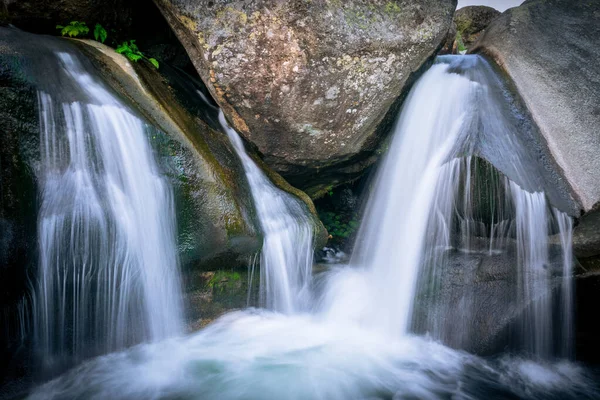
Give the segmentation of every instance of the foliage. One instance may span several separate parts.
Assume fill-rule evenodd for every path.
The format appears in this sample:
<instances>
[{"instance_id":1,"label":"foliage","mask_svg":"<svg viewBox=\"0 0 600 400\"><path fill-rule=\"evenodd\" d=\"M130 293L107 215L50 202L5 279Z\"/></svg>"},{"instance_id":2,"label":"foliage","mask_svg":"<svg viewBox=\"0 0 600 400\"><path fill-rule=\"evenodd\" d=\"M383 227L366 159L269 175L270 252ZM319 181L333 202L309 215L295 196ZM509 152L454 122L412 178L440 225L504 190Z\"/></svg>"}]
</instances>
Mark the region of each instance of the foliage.
<instances>
[{"instance_id":1,"label":"foliage","mask_svg":"<svg viewBox=\"0 0 600 400\"><path fill-rule=\"evenodd\" d=\"M149 61L155 68L159 68L159 64L157 60L153 58L149 58L144 55L139 49L137 45L135 40L130 40L124 42L115 49L116 52L125 56L131 61L136 62L141 59L145 59Z\"/></svg>"},{"instance_id":2,"label":"foliage","mask_svg":"<svg viewBox=\"0 0 600 400\"><path fill-rule=\"evenodd\" d=\"M104 43L108 36L107 32L98 22L95 26L94 32L94 36L95 40Z\"/></svg>"},{"instance_id":3,"label":"foliage","mask_svg":"<svg viewBox=\"0 0 600 400\"><path fill-rule=\"evenodd\" d=\"M456 35L457 51L460 52L467 51L467 49L465 45L464 44L461 33L459 32L458 31Z\"/></svg>"},{"instance_id":4,"label":"foliage","mask_svg":"<svg viewBox=\"0 0 600 400\"><path fill-rule=\"evenodd\" d=\"M85 22L76 21L72 21L66 26L61 25L57 25L56 28L61 30L61 35L63 36L76 37L85 35L89 33L89 29Z\"/></svg>"},{"instance_id":5,"label":"foliage","mask_svg":"<svg viewBox=\"0 0 600 400\"><path fill-rule=\"evenodd\" d=\"M206 284L211 290L215 290L220 293L234 289L239 285L241 280L241 276L239 272L231 271L225 271L221 270L214 273L214 274Z\"/></svg>"},{"instance_id":6,"label":"foliage","mask_svg":"<svg viewBox=\"0 0 600 400\"><path fill-rule=\"evenodd\" d=\"M355 217L345 217L332 211L329 211L318 214L321 220L331 236L334 238L342 239L346 239L353 235L359 227L359 223Z\"/></svg>"}]
</instances>

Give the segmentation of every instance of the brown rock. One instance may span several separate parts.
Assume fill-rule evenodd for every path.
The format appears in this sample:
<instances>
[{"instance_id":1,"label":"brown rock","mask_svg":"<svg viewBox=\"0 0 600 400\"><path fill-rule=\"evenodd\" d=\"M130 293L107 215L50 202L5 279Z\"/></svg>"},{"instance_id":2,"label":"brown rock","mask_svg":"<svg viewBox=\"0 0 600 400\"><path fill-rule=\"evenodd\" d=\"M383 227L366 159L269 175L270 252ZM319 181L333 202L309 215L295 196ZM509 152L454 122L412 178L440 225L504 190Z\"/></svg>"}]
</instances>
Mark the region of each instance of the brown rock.
<instances>
[{"instance_id":1,"label":"brown rock","mask_svg":"<svg viewBox=\"0 0 600 400\"><path fill-rule=\"evenodd\" d=\"M267 163L296 186L306 190L313 196L326 187L357 177L376 159L375 150L389 125L381 126L388 112L395 118L397 102L411 76L434 54L446 36L456 0L385 1L381 0L363 1L315 0L311 2L263 0L245 1L155 0L185 47L200 75L231 122L246 139L255 144Z\"/></svg>"}]
</instances>

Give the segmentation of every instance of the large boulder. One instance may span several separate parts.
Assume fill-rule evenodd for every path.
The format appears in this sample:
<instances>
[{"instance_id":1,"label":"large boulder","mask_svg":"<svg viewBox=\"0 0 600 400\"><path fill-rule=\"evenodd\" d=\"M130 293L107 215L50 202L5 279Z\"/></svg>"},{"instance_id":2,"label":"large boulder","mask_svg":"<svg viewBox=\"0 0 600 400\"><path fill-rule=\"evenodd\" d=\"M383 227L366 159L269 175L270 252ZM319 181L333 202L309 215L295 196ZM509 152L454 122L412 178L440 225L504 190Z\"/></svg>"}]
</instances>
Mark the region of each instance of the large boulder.
<instances>
[{"instance_id":1,"label":"large boulder","mask_svg":"<svg viewBox=\"0 0 600 400\"><path fill-rule=\"evenodd\" d=\"M386 1L376 0L367 2L355 0L278 1L268 0L241 1L155 0L187 51L195 66L213 96L240 133L257 147L267 163L291 182L314 196L332 185L356 178L365 168L376 160L376 149L395 117L403 91L422 65L435 54L447 34L457 0Z\"/></svg>"},{"instance_id":2,"label":"large boulder","mask_svg":"<svg viewBox=\"0 0 600 400\"><path fill-rule=\"evenodd\" d=\"M498 17L501 13L497 10L491 7L483 6L471 6L467 7L463 7L455 12L454 21L456 25L457 34L460 34L465 47L470 48L493 20Z\"/></svg>"},{"instance_id":3,"label":"large boulder","mask_svg":"<svg viewBox=\"0 0 600 400\"><path fill-rule=\"evenodd\" d=\"M464 46L468 51L478 39L489 24L502 13L492 7L482 6L469 6L458 9L454 15L453 22L442 49L439 54L457 54ZM459 47L459 40L461 44Z\"/></svg>"},{"instance_id":4,"label":"large boulder","mask_svg":"<svg viewBox=\"0 0 600 400\"><path fill-rule=\"evenodd\" d=\"M596 67L600 62L600 23L600 1L575 2L568 0L529 0L519 7L510 9L492 22L472 51L489 54L508 73L546 141L549 149L583 211L589 211L600 199L600 180L598 174L600 170L600 136L597 131L600 124L600 69Z\"/></svg>"}]
</instances>

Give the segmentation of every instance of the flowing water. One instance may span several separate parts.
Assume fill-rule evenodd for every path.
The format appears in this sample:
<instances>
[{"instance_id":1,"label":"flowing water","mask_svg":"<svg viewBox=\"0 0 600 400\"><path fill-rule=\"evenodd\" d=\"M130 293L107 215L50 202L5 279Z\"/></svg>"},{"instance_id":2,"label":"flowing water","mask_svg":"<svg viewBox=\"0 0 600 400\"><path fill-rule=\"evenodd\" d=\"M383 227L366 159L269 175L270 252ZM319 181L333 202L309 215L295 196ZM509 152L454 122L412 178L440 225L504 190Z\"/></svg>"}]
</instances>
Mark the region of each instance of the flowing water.
<instances>
[{"instance_id":1,"label":"flowing water","mask_svg":"<svg viewBox=\"0 0 600 400\"><path fill-rule=\"evenodd\" d=\"M312 297L311 286L313 255L313 228L305 206L297 199L275 186L246 152L243 142L237 132L229 126L222 111L219 111L219 120L242 163L249 184L264 237L260 258L261 302L266 308L286 313L306 311L310 308Z\"/></svg>"},{"instance_id":2,"label":"flowing water","mask_svg":"<svg viewBox=\"0 0 600 400\"><path fill-rule=\"evenodd\" d=\"M34 330L44 364L54 368L58 362L78 361L87 356L116 350L144 340L157 341L182 332L182 312L176 241L174 207L171 189L159 171L147 138L147 126L103 87L83 66L74 54L58 53L56 63L64 74L65 82L75 88L71 101L63 90L55 99L53 92L39 91L42 161L41 208L38 221L40 266L34 305Z\"/></svg>"},{"instance_id":3,"label":"flowing water","mask_svg":"<svg viewBox=\"0 0 600 400\"><path fill-rule=\"evenodd\" d=\"M503 107L492 94L495 87L481 58L468 56L460 58L442 58L415 84L400 115L391 144L373 188L351 265L338 267L321 275L312 293L310 273L311 235L291 197L276 189L245 151L241 140L220 114L220 120L244 166L265 236L261 263L266 305L274 311L252 309L229 313L195 334L147 344L93 359L33 391L30 399L280 399L491 399L597 399L598 388L589 372L572 363L551 358L555 338L547 337L548 329L562 340L573 337L570 329L571 219L547 203L561 198L558 194L544 189L544 178L504 116L494 110ZM474 307L491 302L496 296L510 299L510 320L518 320L522 354L485 359L443 344L460 348L474 340L466 325L479 318ZM560 309L566 316L557 324L551 301L556 287L560 293ZM462 291L457 298L443 297L447 282ZM442 314L434 312L448 299L456 302ZM427 337L410 333L418 319ZM497 162L494 152L505 153L508 160ZM495 281L507 282L497 291L490 289ZM496 267L510 265L514 270L502 270L498 279ZM482 275L485 291L475 291ZM498 171L483 159L498 165ZM449 272L456 274L450 279L444 279Z\"/></svg>"}]
</instances>

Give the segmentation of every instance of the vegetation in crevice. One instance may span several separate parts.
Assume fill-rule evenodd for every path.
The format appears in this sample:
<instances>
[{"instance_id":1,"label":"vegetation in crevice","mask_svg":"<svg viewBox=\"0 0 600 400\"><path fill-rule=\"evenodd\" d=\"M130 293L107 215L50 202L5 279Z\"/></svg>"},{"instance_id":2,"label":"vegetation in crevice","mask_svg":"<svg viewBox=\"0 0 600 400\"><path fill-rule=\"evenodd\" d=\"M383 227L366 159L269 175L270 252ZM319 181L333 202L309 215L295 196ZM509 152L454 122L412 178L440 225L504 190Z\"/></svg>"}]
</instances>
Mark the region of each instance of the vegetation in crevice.
<instances>
[{"instance_id":1,"label":"vegetation in crevice","mask_svg":"<svg viewBox=\"0 0 600 400\"><path fill-rule=\"evenodd\" d=\"M68 25L62 26L64 25L57 25L55 29L59 29L62 36L77 37L83 36L89 34L89 28L85 22L75 21L71 21Z\"/></svg>"},{"instance_id":2,"label":"vegetation in crevice","mask_svg":"<svg viewBox=\"0 0 600 400\"><path fill-rule=\"evenodd\" d=\"M159 64L157 60L153 58L149 58L144 55L139 49L137 45L135 40L128 40L130 41L125 41L120 44L115 50L116 52L125 56L131 61L136 62L141 59L145 59L149 61L155 68L159 68Z\"/></svg>"},{"instance_id":3,"label":"vegetation in crevice","mask_svg":"<svg viewBox=\"0 0 600 400\"><path fill-rule=\"evenodd\" d=\"M159 62L154 58L146 56L139 48L136 43L136 40L126 40L117 45L115 49L116 52L123 55L133 62L137 62L142 59L144 59L151 63L155 68L159 69ZM90 30L86 23L82 21L72 21L67 25L56 25L56 29L59 29L62 36L68 36L72 38L83 38L88 34ZM95 40L104 43L108 37L108 33L104 27L98 23L95 26L93 34Z\"/></svg>"},{"instance_id":4,"label":"vegetation in crevice","mask_svg":"<svg viewBox=\"0 0 600 400\"><path fill-rule=\"evenodd\" d=\"M319 217L329 234L328 246L333 246L345 251L350 247L357 232L360 224L359 219L360 204L359 197L356 193L362 191L363 179L355 182L343 185L335 189L328 187L325 195L314 202L317 209Z\"/></svg>"}]
</instances>

